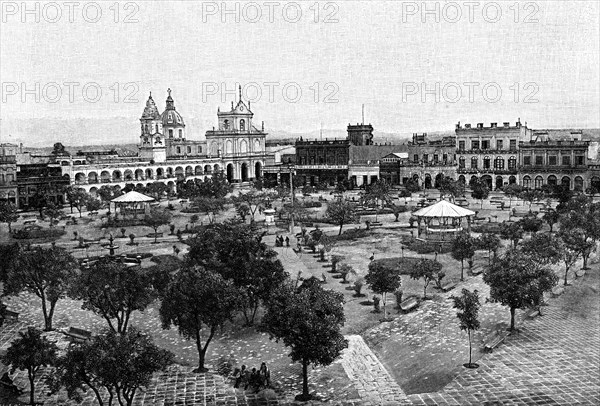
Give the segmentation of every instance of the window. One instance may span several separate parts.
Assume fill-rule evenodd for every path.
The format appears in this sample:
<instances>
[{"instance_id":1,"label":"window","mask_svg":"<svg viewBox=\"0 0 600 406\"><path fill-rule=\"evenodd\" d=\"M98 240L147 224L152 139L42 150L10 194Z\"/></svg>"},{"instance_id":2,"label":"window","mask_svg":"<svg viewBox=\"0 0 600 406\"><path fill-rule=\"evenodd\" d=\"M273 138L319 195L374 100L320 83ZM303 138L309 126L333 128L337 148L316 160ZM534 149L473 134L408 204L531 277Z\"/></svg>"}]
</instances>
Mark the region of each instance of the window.
<instances>
[{"instance_id":1,"label":"window","mask_svg":"<svg viewBox=\"0 0 600 406\"><path fill-rule=\"evenodd\" d=\"M495 169L502 170L504 169L505 163L504 159L501 157L496 157L494 163L494 165Z\"/></svg>"},{"instance_id":2,"label":"window","mask_svg":"<svg viewBox=\"0 0 600 406\"><path fill-rule=\"evenodd\" d=\"M484 150L488 150L489 148L489 140L482 140L481 145L481 149Z\"/></svg>"},{"instance_id":3,"label":"window","mask_svg":"<svg viewBox=\"0 0 600 406\"><path fill-rule=\"evenodd\" d=\"M526 166L531 166L531 156L524 156L523 159L523 164Z\"/></svg>"},{"instance_id":4,"label":"window","mask_svg":"<svg viewBox=\"0 0 600 406\"><path fill-rule=\"evenodd\" d=\"M517 140L513 140L515 139L509 141L510 144L509 145L510 150L516 150L517 148Z\"/></svg>"},{"instance_id":5,"label":"window","mask_svg":"<svg viewBox=\"0 0 600 406\"><path fill-rule=\"evenodd\" d=\"M479 148L479 142L478 140L475 140L471 141L471 149L476 150L480 149Z\"/></svg>"},{"instance_id":6,"label":"window","mask_svg":"<svg viewBox=\"0 0 600 406\"><path fill-rule=\"evenodd\" d=\"M183 138L183 131L184 130L180 129L178 131L179 138Z\"/></svg>"},{"instance_id":7,"label":"window","mask_svg":"<svg viewBox=\"0 0 600 406\"><path fill-rule=\"evenodd\" d=\"M491 160L487 155L483 160L483 168L486 169L490 169L491 164Z\"/></svg>"},{"instance_id":8,"label":"window","mask_svg":"<svg viewBox=\"0 0 600 406\"><path fill-rule=\"evenodd\" d=\"M463 140L464 141L459 141L459 150L465 150L465 141Z\"/></svg>"},{"instance_id":9,"label":"window","mask_svg":"<svg viewBox=\"0 0 600 406\"><path fill-rule=\"evenodd\" d=\"M448 159L448 158L447 154L443 154L443 162L446 163Z\"/></svg>"},{"instance_id":10,"label":"window","mask_svg":"<svg viewBox=\"0 0 600 406\"><path fill-rule=\"evenodd\" d=\"M529 176L524 176L523 181L523 187L528 188L532 187L531 186L531 177Z\"/></svg>"},{"instance_id":11,"label":"window","mask_svg":"<svg viewBox=\"0 0 600 406\"><path fill-rule=\"evenodd\" d=\"M535 158L535 164L536 166L540 166L544 165L544 157L540 155L536 155Z\"/></svg>"},{"instance_id":12,"label":"window","mask_svg":"<svg viewBox=\"0 0 600 406\"><path fill-rule=\"evenodd\" d=\"M434 162L436 162L437 164L438 160L438 154L434 154L433 158Z\"/></svg>"},{"instance_id":13,"label":"window","mask_svg":"<svg viewBox=\"0 0 600 406\"><path fill-rule=\"evenodd\" d=\"M180 154L181 152L181 147L178 146L177 149L177 153Z\"/></svg>"},{"instance_id":14,"label":"window","mask_svg":"<svg viewBox=\"0 0 600 406\"><path fill-rule=\"evenodd\" d=\"M557 156L548 156L548 165L552 165L553 166L557 165Z\"/></svg>"},{"instance_id":15,"label":"window","mask_svg":"<svg viewBox=\"0 0 600 406\"><path fill-rule=\"evenodd\" d=\"M240 131L245 131L245 121L246 120L242 119L240 121Z\"/></svg>"},{"instance_id":16,"label":"window","mask_svg":"<svg viewBox=\"0 0 600 406\"><path fill-rule=\"evenodd\" d=\"M502 150L503 148L503 140L497 140L496 143L496 149L498 150Z\"/></svg>"},{"instance_id":17,"label":"window","mask_svg":"<svg viewBox=\"0 0 600 406\"><path fill-rule=\"evenodd\" d=\"M584 165L585 161L585 157L583 156L576 156L575 159L576 165Z\"/></svg>"},{"instance_id":18,"label":"window","mask_svg":"<svg viewBox=\"0 0 600 406\"><path fill-rule=\"evenodd\" d=\"M509 159L508 164L508 168L509 170L513 170L516 169L516 157L512 156Z\"/></svg>"},{"instance_id":19,"label":"window","mask_svg":"<svg viewBox=\"0 0 600 406\"><path fill-rule=\"evenodd\" d=\"M569 166L571 163L571 157L567 155L568 156L562 156L562 165L565 166Z\"/></svg>"},{"instance_id":20,"label":"window","mask_svg":"<svg viewBox=\"0 0 600 406\"><path fill-rule=\"evenodd\" d=\"M159 132L159 128L157 123L155 126L155 130L157 130L154 132L158 133Z\"/></svg>"},{"instance_id":21,"label":"window","mask_svg":"<svg viewBox=\"0 0 600 406\"><path fill-rule=\"evenodd\" d=\"M477 169L478 165L478 158L476 157L472 157L471 160L471 168L473 169Z\"/></svg>"},{"instance_id":22,"label":"window","mask_svg":"<svg viewBox=\"0 0 600 406\"><path fill-rule=\"evenodd\" d=\"M197 149L198 154L201 154L202 152L202 146L198 146Z\"/></svg>"},{"instance_id":23,"label":"window","mask_svg":"<svg viewBox=\"0 0 600 406\"><path fill-rule=\"evenodd\" d=\"M535 179L534 184L534 188L536 189L540 189L542 187L543 183L543 178L541 176L537 176Z\"/></svg>"},{"instance_id":24,"label":"window","mask_svg":"<svg viewBox=\"0 0 600 406\"><path fill-rule=\"evenodd\" d=\"M428 161L428 154L423 154L423 160L426 164Z\"/></svg>"},{"instance_id":25,"label":"window","mask_svg":"<svg viewBox=\"0 0 600 406\"><path fill-rule=\"evenodd\" d=\"M463 156L462 155L459 159L459 168L463 168L464 170L465 166L465 157Z\"/></svg>"},{"instance_id":26,"label":"window","mask_svg":"<svg viewBox=\"0 0 600 406\"><path fill-rule=\"evenodd\" d=\"M223 127L226 129L229 129L229 120L225 119L223 123Z\"/></svg>"},{"instance_id":27,"label":"window","mask_svg":"<svg viewBox=\"0 0 600 406\"><path fill-rule=\"evenodd\" d=\"M192 150L191 146L187 146L187 152L189 155L192 151Z\"/></svg>"},{"instance_id":28,"label":"window","mask_svg":"<svg viewBox=\"0 0 600 406\"><path fill-rule=\"evenodd\" d=\"M419 156L418 154L414 154L413 160L415 163L419 162Z\"/></svg>"},{"instance_id":29,"label":"window","mask_svg":"<svg viewBox=\"0 0 600 406\"><path fill-rule=\"evenodd\" d=\"M173 130L171 129L170 128L168 132L169 134L169 138L173 138Z\"/></svg>"}]
</instances>

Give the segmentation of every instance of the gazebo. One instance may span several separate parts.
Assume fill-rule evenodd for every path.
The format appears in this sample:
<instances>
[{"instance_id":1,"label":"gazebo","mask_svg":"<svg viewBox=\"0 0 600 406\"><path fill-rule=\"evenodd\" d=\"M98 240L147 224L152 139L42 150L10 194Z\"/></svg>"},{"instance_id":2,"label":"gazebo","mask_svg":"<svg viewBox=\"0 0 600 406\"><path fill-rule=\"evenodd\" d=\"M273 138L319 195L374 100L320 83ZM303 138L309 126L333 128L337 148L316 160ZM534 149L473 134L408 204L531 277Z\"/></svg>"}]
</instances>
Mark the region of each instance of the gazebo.
<instances>
[{"instance_id":1,"label":"gazebo","mask_svg":"<svg viewBox=\"0 0 600 406\"><path fill-rule=\"evenodd\" d=\"M444 200L438 202L415 212L412 214L417 218L418 226L418 238L425 230L425 239L432 241L444 241L453 239L455 235L463 231L464 229L463 219L466 219L466 224L467 230L470 234L470 227L471 219L476 213L470 210L461 207Z\"/></svg>"},{"instance_id":2,"label":"gazebo","mask_svg":"<svg viewBox=\"0 0 600 406\"><path fill-rule=\"evenodd\" d=\"M117 216L117 207L123 217L130 217L137 218L138 214L144 215L148 213L149 207L149 203L155 200L155 199L135 191L131 191L110 201L114 204L115 219Z\"/></svg>"}]
</instances>

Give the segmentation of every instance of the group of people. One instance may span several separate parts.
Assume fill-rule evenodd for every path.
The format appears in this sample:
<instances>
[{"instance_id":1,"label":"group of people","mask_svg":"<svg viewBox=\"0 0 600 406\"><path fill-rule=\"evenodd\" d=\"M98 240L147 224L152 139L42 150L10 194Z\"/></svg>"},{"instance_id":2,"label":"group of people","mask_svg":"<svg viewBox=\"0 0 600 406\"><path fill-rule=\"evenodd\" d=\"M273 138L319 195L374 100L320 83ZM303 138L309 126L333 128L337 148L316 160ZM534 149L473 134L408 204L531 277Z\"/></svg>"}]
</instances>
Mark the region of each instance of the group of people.
<instances>
[{"instance_id":1,"label":"group of people","mask_svg":"<svg viewBox=\"0 0 600 406\"><path fill-rule=\"evenodd\" d=\"M285 246L288 247L290 246L290 241L289 236L285 236L285 241L283 237L284 236L276 235L276 241L275 239L276 247L283 247L284 245L284 240L285 242Z\"/></svg>"},{"instance_id":2,"label":"group of people","mask_svg":"<svg viewBox=\"0 0 600 406\"><path fill-rule=\"evenodd\" d=\"M250 388L255 392L257 392L261 389L270 387L270 371L263 361L259 369L253 368L251 371L247 369L245 365L241 365L241 369L236 367L233 374L234 380L235 378L234 388L238 388L243 387L244 391Z\"/></svg>"}]
</instances>

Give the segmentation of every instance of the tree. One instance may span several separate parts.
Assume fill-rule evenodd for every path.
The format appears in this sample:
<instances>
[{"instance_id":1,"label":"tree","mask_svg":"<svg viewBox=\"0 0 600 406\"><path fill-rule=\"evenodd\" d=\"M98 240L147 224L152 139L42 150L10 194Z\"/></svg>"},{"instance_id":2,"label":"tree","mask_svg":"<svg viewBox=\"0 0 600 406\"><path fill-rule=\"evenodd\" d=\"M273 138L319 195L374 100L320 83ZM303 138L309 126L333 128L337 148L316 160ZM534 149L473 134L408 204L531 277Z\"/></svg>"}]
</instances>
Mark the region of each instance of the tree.
<instances>
[{"instance_id":1,"label":"tree","mask_svg":"<svg viewBox=\"0 0 600 406\"><path fill-rule=\"evenodd\" d=\"M471 185L472 192L471 194L472 198L480 200L481 204L481 209L483 205L483 200L487 199L489 195L489 189L486 183L484 182L477 181Z\"/></svg>"},{"instance_id":2,"label":"tree","mask_svg":"<svg viewBox=\"0 0 600 406\"><path fill-rule=\"evenodd\" d=\"M348 345L340 330L345 321L343 309L343 297L341 293L325 290L318 284L304 284L297 288L286 284L269 302L259 329L267 333L278 342L282 340L285 346L290 348L290 355L293 362L302 362L303 372L303 393L295 398L304 401L311 400L308 388L308 365L330 365Z\"/></svg>"},{"instance_id":3,"label":"tree","mask_svg":"<svg viewBox=\"0 0 600 406\"><path fill-rule=\"evenodd\" d=\"M511 316L510 325L510 331L514 331L514 318L516 309L535 306L542 302L544 292L550 291L557 284L558 278L552 270L543 266L518 249L513 249L506 252L504 256L495 261L484 273L483 281L490 286L490 297L492 301L497 302L509 307Z\"/></svg>"},{"instance_id":4,"label":"tree","mask_svg":"<svg viewBox=\"0 0 600 406\"><path fill-rule=\"evenodd\" d=\"M88 200L90 196L83 188L79 188L74 186L68 186L65 190L66 198L69 203L71 208L71 213L74 206L77 209L81 218L82 215L82 210Z\"/></svg>"},{"instance_id":5,"label":"tree","mask_svg":"<svg viewBox=\"0 0 600 406\"><path fill-rule=\"evenodd\" d=\"M452 257L456 260L461 262L461 281L465 280L464 279L464 260L469 259L473 257L475 253L475 239L467 232L462 232L453 240L452 247Z\"/></svg>"},{"instance_id":6,"label":"tree","mask_svg":"<svg viewBox=\"0 0 600 406\"><path fill-rule=\"evenodd\" d=\"M344 224L353 223L357 221L356 209L354 204L347 200L341 198L328 203L328 206L326 212L326 217L339 226L339 230L338 235L341 235L343 226Z\"/></svg>"},{"instance_id":7,"label":"tree","mask_svg":"<svg viewBox=\"0 0 600 406\"><path fill-rule=\"evenodd\" d=\"M355 274L356 272L353 268L353 267L349 265L344 263L338 268L338 272L341 274L342 278L342 282L343 284L348 283L347 278L349 274Z\"/></svg>"},{"instance_id":8,"label":"tree","mask_svg":"<svg viewBox=\"0 0 600 406\"><path fill-rule=\"evenodd\" d=\"M33 249L19 251L9 267L5 289L7 295L15 296L24 291L34 294L41 299L42 309L45 325L44 331L52 331L52 320L57 302L66 295L69 283L76 277L78 265L77 261L63 248L55 247L46 248L38 247Z\"/></svg>"},{"instance_id":9,"label":"tree","mask_svg":"<svg viewBox=\"0 0 600 406\"><path fill-rule=\"evenodd\" d=\"M7 223L9 233L12 233L11 224L12 223L18 220L19 216L17 212L16 206L10 202L6 201L0 201L0 222Z\"/></svg>"},{"instance_id":10,"label":"tree","mask_svg":"<svg viewBox=\"0 0 600 406\"><path fill-rule=\"evenodd\" d=\"M171 215L168 211L160 209L156 207L151 209L149 214L144 218L144 222L146 226L151 227L154 231L154 239L155 237L154 243L157 243L158 232L158 228L169 223L171 219Z\"/></svg>"},{"instance_id":11,"label":"tree","mask_svg":"<svg viewBox=\"0 0 600 406\"><path fill-rule=\"evenodd\" d=\"M52 155L69 155L64 146L62 143L58 142L53 145L53 148Z\"/></svg>"},{"instance_id":12,"label":"tree","mask_svg":"<svg viewBox=\"0 0 600 406\"><path fill-rule=\"evenodd\" d=\"M412 267L409 272L411 279L417 280L423 278L424 282L424 294L423 299L427 300L426 290L431 281L435 280L436 276L442 269L442 264L436 260L426 259L421 259L417 264Z\"/></svg>"},{"instance_id":13,"label":"tree","mask_svg":"<svg viewBox=\"0 0 600 406\"><path fill-rule=\"evenodd\" d=\"M559 221L560 217L559 213L555 210L551 209L547 209L549 210L543 215L542 220L546 222L550 228L550 232L552 233L554 224L555 224Z\"/></svg>"},{"instance_id":14,"label":"tree","mask_svg":"<svg viewBox=\"0 0 600 406\"><path fill-rule=\"evenodd\" d=\"M390 185L383 180L379 180L366 186L366 192L364 196L365 203L376 208L376 222L379 213L380 205L380 201L382 207L391 202L390 191Z\"/></svg>"},{"instance_id":15,"label":"tree","mask_svg":"<svg viewBox=\"0 0 600 406\"><path fill-rule=\"evenodd\" d=\"M153 287L152 278L148 271L138 266L130 267L123 263L115 261L109 258L102 258L88 267L82 268L81 273L74 281L69 293L72 298L82 301L82 309L91 311L105 319L112 331L119 333L125 333L128 329L131 314L135 311L143 311L157 298L157 293Z\"/></svg>"},{"instance_id":16,"label":"tree","mask_svg":"<svg viewBox=\"0 0 600 406\"><path fill-rule=\"evenodd\" d=\"M563 247L560 239L554 237L550 234L534 234L531 239L524 241L521 245L521 249L524 254L528 255L537 262L543 265L556 264L561 260Z\"/></svg>"},{"instance_id":17,"label":"tree","mask_svg":"<svg viewBox=\"0 0 600 406\"><path fill-rule=\"evenodd\" d=\"M224 278L232 281L241 292L238 302L248 325L252 324L260 304L268 300L273 291L277 289L287 276L280 261L276 259L277 254L262 241L263 234L258 234L253 226L229 221L221 224L212 224L204 228L188 241L189 249L186 259L188 265L193 266L199 265L211 271L217 272Z\"/></svg>"},{"instance_id":18,"label":"tree","mask_svg":"<svg viewBox=\"0 0 600 406\"><path fill-rule=\"evenodd\" d=\"M246 193L241 193L237 196L232 198L236 209L241 206L245 206L247 208L247 212L251 215L252 222L254 222L255 215L256 211L261 208L265 208L268 201L275 199L275 195L271 193L253 190Z\"/></svg>"},{"instance_id":19,"label":"tree","mask_svg":"<svg viewBox=\"0 0 600 406\"><path fill-rule=\"evenodd\" d=\"M54 220L60 218L60 217L63 213L59 206L52 202L48 202L44 210L44 214L50 219L50 227L54 226Z\"/></svg>"},{"instance_id":20,"label":"tree","mask_svg":"<svg viewBox=\"0 0 600 406\"><path fill-rule=\"evenodd\" d=\"M588 241L580 230L576 229L566 229L560 231L559 236L561 242L560 257L565 265L564 284L566 286L568 285L567 280L569 270L577 261L582 254L592 250L595 245Z\"/></svg>"},{"instance_id":21,"label":"tree","mask_svg":"<svg viewBox=\"0 0 600 406\"><path fill-rule=\"evenodd\" d=\"M88 196L88 197L85 201L85 205L87 210L90 211L95 211L99 210L102 206L102 201L94 197L90 196Z\"/></svg>"},{"instance_id":22,"label":"tree","mask_svg":"<svg viewBox=\"0 0 600 406\"><path fill-rule=\"evenodd\" d=\"M217 213L223 210L224 206L224 198L214 198L201 196L194 198L192 205L198 210L202 213L205 213L208 218L210 224L214 223L214 218Z\"/></svg>"},{"instance_id":23,"label":"tree","mask_svg":"<svg viewBox=\"0 0 600 406\"><path fill-rule=\"evenodd\" d=\"M449 196L451 201L454 202L456 197L460 196L464 194L464 184L460 182L456 181L449 177L445 177L440 181L439 187L441 198L445 196Z\"/></svg>"},{"instance_id":24,"label":"tree","mask_svg":"<svg viewBox=\"0 0 600 406\"><path fill-rule=\"evenodd\" d=\"M11 373L14 373L17 369L26 370L30 385L30 404L35 406L35 381L37 374L41 367L50 366L55 363L58 347L43 336L41 331L33 327L28 327L27 330L19 332L19 337L12 342L5 355L0 358L3 364L11 366Z\"/></svg>"},{"instance_id":25,"label":"tree","mask_svg":"<svg viewBox=\"0 0 600 406\"><path fill-rule=\"evenodd\" d=\"M512 199L519 196L523 191L523 187L515 183L513 183L508 185L503 188L503 192L509 197L509 207L513 206L512 205Z\"/></svg>"},{"instance_id":26,"label":"tree","mask_svg":"<svg viewBox=\"0 0 600 406\"><path fill-rule=\"evenodd\" d=\"M169 191L168 186L163 182L151 182L153 183L148 183L146 186L146 191L149 195L153 197L158 201Z\"/></svg>"},{"instance_id":27,"label":"tree","mask_svg":"<svg viewBox=\"0 0 600 406\"><path fill-rule=\"evenodd\" d=\"M372 261L369 265L369 269L367 275L365 276L365 280L373 292L382 295L384 312L384 321L387 317L386 308L386 299L387 293L392 293L400 287L401 283L401 279L400 272L396 269L385 265L379 261Z\"/></svg>"},{"instance_id":28,"label":"tree","mask_svg":"<svg viewBox=\"0 0 600 406\"><path fill-rule=\"evenodd\" d=\"M514 249L516 247L520 239L522 239L524 231L520 223L518 222L505 222L500 224L500 236L504 239L511 240Z\"/></svg>"},{"instance_id":29,"label":"tree","mask_svg":"<svg viewBox=\"0 0 600 406\"><path fill-rule=\"evenodd\" d=\"M479 330L480 324L478 317L479 310L481 306L477 289L472 292L463 288L460 296L450 296L454 303L452 307L458 310L457 315L460 324L459 325L461 330L466 330L468 334L469 350L469 362L465 366L469 368L477 367L472 361L471 331Z\"/></svg>"},{"instance_id":30,"label":"tree","mask_svg":"<svg viewBox=\"0 0 600 406\"><path fill-rule=\"evenodd\" d=\"M106 185L102 185L97 191L97 194L104 203L108 203L113 199L121 195L122 191L113 186Z\"/></svg>"},{"instance_id":31,"label":"tree","mask_svg":"<svg viewBox=\"0 0 600 406\"><path fill-rule=\"evenodd\" d=\"M421 190L421 187L419 186L417 181L410 179L412 180L408 180L405 185L406 190L412 193L415 193Z\"/></svg>"},{"instance_id":32,"label":"tree","mask_svg":"<svg viewBox=\"0 0 600 406\"><path fill-rule=\"evenodd\" d=\"M543 221L542 220L537 218L537 216L533 215L528 215L524 217L519 221L524 232L525 231L526 232L536 233L541 230L541 229L543 225Z\"/></svg>"},{"instance_id":33,"label":"tree","mask_svg":"<svg viewBox=\"0 0 600 406\"><path fill-rule=\"evenodd\" d=\"M488 265L491 264L492 252L495 259L496 258L497 252L501 245L500 238L496 234L487 232L481 235L477 240L476 244L477 248L487 250L488 252Z\"/></svg>"},{"instance_id":34,"label":"tree","mask_svg":"<svg viewBox=\"0 0 600 406\"><path fill-rule=\"evenodd\" d=\"M131 406L138 390L148 386L155 372L164 371L168 365L173 363L173 354L156 346L149 337L132 328L126 333L120 334L110 331L93 337L90 341L68 347L65 354L56 360L56 368L52 376L47 379L52 393L57 393L62 387L66 389L68 397L80 403L83 399L82 393L88 389L92 390L100 406L105 404L112 405L115 396L121 406L126 405ZM103 398L104 393L108 394L108 399Z\"/></svg>"},{"instance_id":35,"label":"tree","mask_svg":"<svg viewBox=\"0 0 600 406\"><path fill-rule=\"evenodd\" d=\"M587 265L589 257L598 240L600 240L600 203L593 203L592 199L581 195L574 198L564 205L564 209L560 218L561 230L576 230L580 233L579 242L580 252L583 258L583 268L588 269Z\"/></svg>"},{"instance_id":36,"label":"tree","mask_svg":"<svg viewBox=\"0 0 600 406\"><path fill-rule=\"evenodd\" d=\"M401 190L400 191L398 195L399 198L404 198L405 202L405 205L407 202L407 198L411 197L412 195L412 191L410 190L409 189L407 185L406 188Z\"/></svg>"},{"instance_id":37,"label":"tree","mask_svg":"<svg viewBox=\"0 0 600 406\"><path fill-rule=\"evenodd\" d=\"M542 191L538 190L524 190L520 195L519 197L523 200L529 203L529 210L531 213L531 207L533 203L541 200L544 198L544 194Z\"/></svg>"},{"instance_id":38,"label":"tree","mask_svg":"<svg viewBox=\"0 0 600 406\"><path fill-rule=\"evenodd\" d=\"M178 327L178 332L186 339L195 339L199 358L198 368L194 372L206 372L205 363L206 351L218 328L222 327L227 321L231 321L238 307L240 292L233 284L217 273L200 267L187 267L180 270L174 277L166 291L160 306L160 316L163 328L168 329L172 326ZM209 330L203 342L202 333L205 327Z\"/></svg>"}]
</instances>

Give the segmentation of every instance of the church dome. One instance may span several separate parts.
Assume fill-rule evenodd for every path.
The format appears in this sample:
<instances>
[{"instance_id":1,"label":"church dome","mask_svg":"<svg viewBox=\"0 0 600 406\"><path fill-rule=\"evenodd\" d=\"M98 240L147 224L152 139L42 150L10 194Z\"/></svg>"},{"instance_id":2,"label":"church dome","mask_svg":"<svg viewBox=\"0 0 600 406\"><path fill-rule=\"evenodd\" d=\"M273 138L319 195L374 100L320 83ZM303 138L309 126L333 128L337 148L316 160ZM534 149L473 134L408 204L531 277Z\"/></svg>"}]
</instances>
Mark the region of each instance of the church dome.
<instances>
[{"instance_id":1,"label":"church dome","mask_svg":"<svg viewBox=\"0 0 600 406\"><path fill-rule=\"evenodd\" d=\"M185 126L184 121L181 115L175 110L174 102L171 96L171 89L168 89L168 96L166 100L166 110L161 114L160 118L162 122L163 126Z\"/></svg>"},{"instance_id":2,"label":"church dome","mask_svg":"<svg viewBox=\"0 0 600 406\"><path fill-rule=\"evenodd\" d=\"M145 107L141 118L144 120L149 120L158 119L160 116L159 112L152 97L150 92L150 95L146 103L146 107Z\"/></svg>"}]
</instances>

